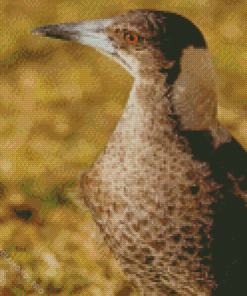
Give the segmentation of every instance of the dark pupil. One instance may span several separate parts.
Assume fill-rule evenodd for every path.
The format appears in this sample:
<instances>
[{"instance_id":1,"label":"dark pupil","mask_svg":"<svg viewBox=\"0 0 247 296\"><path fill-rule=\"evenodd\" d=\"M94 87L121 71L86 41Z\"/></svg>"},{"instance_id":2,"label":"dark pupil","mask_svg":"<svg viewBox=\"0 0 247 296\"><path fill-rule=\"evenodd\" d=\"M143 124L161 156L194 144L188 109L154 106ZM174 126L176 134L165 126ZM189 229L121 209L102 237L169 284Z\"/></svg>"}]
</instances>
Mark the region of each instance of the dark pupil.
<instances>
[{"instance_id":1,"label":"dark pupil","mask_svg":"<svg viewBox=\"0 0 247 296\"><path fill-rule=\"evenodd\" d=\"M133 35L132 34L128 34L128 36L130 40L130 41L134 41L135 39Z\"/></svg>"}]
</instances>

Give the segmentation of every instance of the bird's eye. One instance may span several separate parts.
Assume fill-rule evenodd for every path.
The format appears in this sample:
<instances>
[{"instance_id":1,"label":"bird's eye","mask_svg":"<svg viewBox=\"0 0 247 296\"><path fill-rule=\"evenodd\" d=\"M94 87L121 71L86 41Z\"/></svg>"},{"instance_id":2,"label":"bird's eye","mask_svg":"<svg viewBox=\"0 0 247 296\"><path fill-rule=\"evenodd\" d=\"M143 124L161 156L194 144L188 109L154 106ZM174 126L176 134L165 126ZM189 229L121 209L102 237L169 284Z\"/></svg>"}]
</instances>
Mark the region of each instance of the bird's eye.
<instances>
[{"instance_id":1,"label":"bird's eye","mask_svg":"<svg viewBox=\"0 0 247 296\"><path fill-rule=\"evenodd\" d=\"M137 33L133 32L127 32L124 34L124 38L126 42L132 45L136 44L139 40L139 37Z\"/></svg>"}]
</instances>

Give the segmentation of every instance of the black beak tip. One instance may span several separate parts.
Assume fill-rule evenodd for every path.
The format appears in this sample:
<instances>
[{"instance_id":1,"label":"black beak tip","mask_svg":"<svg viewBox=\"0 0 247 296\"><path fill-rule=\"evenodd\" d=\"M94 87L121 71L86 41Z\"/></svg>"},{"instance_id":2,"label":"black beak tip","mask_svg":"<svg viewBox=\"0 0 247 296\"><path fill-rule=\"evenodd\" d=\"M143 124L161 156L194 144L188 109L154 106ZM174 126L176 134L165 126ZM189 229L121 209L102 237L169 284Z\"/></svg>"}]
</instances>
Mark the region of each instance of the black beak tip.
<instances>
[{"instance_id":1,"label":"black beak tip","mask_svg":"<svg viewBox=\"0 0 247 296\"><path fill-rule=\"evenodd\" d=\"M68 33L63 31L58 27L60 26L54 25L49 25L51 26L41 27L35 28L30 30L30 33L33 34L42 36L46 37L50 37L56 39L66 40L70 40L71 39L69 34L65 34Z\"/></svg>"},{"instance_id":2,"label":"black beak tip","mask_svg":"<svg viewBox=\"0 0 247 296\"><path fill-rule=\"evenodd\" d=\"M45 35L46 29L45 31L45 27L39 27L37 28L31 29L30 32L32 34L41 35Z\"/></svg>"},{"instance_id":3,"label":"black beak tip","mask_svg":"<svg viewBox=\"0 0 247 296\"><path fill-rule=\"evenodd\" d=\"M56 39L67 40L74 40L73 37L74 37L72 31L71 33L68 29L64 28L60 25L47 25L49 26L42 27L38 27L30 30L30 33L33 34L42 36L49 37Z\"/></svg>"}]
</instances>

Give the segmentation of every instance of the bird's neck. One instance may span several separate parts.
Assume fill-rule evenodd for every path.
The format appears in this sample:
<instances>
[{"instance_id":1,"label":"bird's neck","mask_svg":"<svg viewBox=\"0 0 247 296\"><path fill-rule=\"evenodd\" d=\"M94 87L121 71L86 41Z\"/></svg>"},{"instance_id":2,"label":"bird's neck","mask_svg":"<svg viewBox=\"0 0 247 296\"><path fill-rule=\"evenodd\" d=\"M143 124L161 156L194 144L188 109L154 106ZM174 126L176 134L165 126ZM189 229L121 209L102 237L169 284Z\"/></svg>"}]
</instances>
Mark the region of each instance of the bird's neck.
<instances>
[{"instance_id":1,"label":"bird's neck","mask_svg":"<svg viewBox=\"0 0 247 296\"><path fill-rule=\"evenodd\" d=\"M175 123L167 114L171 112L168 98L167 97L169 87L166 83L166 77L163 75L157 75L153 80L144 78L135 80L132 88L128 102L123 115L115 132L119 134L119 132L128 134L132 133L133 138L138 137L142 137L142 140L159 140L164 138L164 133L167 134L174 135L173 131Z\"/></svg>"},{"instance_id":2,"label":"bird's neck","mask_svg":"<svg viewBox=\"0 0 247 296\"><path fill-rule=\"evenodd\" d=\"M171 86L167 84L167 76L163 75L157 75L150 79L141 78L135 79L126 108L108 144L120 147L126 151L130 150L134 147L142 149L145 145L152 149L159 150L169 146L173 143L182 149L189 146L193 147L194 141L196 150L200 150L205 151L205 140L210 147L210 151L226 142L231 141L231 138L225 129L220 126L207 130L199 131L181 131L177 130L179 123L179 119L174 116L172 108L172 104L169 98ZM206 161L206 156L203 155L201 161ZM198 144L198 139L201 139L202 147ZM184 141L188 141L189 145L183 145Z\"/></svg>"}]
</instances>

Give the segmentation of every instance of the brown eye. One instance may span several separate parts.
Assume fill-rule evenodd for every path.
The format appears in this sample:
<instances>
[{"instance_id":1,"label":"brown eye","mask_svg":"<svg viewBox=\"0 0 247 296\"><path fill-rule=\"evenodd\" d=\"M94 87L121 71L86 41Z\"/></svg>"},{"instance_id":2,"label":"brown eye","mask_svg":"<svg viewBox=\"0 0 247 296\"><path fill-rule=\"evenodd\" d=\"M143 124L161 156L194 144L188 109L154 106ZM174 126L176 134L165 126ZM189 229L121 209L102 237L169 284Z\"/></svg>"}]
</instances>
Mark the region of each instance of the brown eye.
<instances>
[{"instance_id":1,"label":"brown eye","mask_svg":"<svg viewBox=\"0 0 247 296\"><path fill-rule=\"evenodd\" d=\"M139 40L139 38L138 34L137 34L134 32L127 32L129 33L125 33L124 37L126 42L132 45L136 44Z\"/></svg>"}]
</instances>

